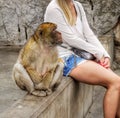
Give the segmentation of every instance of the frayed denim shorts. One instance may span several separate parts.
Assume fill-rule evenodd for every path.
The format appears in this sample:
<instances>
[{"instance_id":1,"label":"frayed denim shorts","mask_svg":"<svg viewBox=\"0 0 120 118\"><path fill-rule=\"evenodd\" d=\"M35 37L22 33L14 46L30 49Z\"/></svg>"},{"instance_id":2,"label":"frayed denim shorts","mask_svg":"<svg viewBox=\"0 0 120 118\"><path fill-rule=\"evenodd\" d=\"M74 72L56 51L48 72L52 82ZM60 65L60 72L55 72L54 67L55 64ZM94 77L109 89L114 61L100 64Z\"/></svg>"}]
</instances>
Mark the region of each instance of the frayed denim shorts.
<instances>
[{"instance_id":1,"label":"frayed denim shorts","mask_svg":"<svg viewBox=\"0 0 120 118\"><path fill-rule=\"evenodd\" d=\"M86 61L85 59L73 54L69 56L67 56L62 58L64 62L63 75L64 76L69 76L70 73L72 69L79 65L80 64Z\"/></svg>"}]
</instances>

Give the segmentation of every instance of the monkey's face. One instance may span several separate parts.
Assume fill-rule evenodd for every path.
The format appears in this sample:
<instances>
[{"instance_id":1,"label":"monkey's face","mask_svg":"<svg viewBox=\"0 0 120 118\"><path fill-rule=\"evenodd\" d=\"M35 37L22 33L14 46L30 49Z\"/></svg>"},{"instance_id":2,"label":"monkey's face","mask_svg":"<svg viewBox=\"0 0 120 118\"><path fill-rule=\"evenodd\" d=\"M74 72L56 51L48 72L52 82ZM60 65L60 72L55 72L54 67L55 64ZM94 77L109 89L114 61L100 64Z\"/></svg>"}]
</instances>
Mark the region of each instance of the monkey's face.
<instances>
[{"instance_id":1,"label":"monkey's face","mask_svg":"<svg viewBox=\"0 0 120 118\"><path fill-rule=\"evenodd\" d=\"M47 22L43 22L45 23L40 24L37 30L36 29L36 34L43 43L48 45L53 46L59 44L63 43L62 42L62 37L60 32L56 31L57 27L57 25L53 23Z\"/></svg>"}]
</instances>

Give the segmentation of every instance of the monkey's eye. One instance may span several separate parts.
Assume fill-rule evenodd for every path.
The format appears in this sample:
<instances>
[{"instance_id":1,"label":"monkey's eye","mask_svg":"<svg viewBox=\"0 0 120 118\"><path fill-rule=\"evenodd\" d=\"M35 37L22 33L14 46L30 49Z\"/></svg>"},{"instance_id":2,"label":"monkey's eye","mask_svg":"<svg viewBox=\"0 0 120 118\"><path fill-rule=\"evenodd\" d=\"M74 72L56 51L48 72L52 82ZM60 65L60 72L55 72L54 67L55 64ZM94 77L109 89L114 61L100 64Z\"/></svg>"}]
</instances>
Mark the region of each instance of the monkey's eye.
<instances>
[{"instance_id":1,"label":"monkey's eye","mask_svg":"<svg viewBox=\"0 0 120 118\"><path fill-rule=\"evenodd\" d=\"M54 32L56 29L56 27L54 27L53 30Z\"/></svg>"},{"instance_id":2,"label":"monkey's eye","mask_svg":"<svg viewBox=\"0 0 120 118\"><path fill-rule=\"evenodd\" d=\"M39 34L42 35L43 33L41 30Z\"/></svg>"}]
</instances>

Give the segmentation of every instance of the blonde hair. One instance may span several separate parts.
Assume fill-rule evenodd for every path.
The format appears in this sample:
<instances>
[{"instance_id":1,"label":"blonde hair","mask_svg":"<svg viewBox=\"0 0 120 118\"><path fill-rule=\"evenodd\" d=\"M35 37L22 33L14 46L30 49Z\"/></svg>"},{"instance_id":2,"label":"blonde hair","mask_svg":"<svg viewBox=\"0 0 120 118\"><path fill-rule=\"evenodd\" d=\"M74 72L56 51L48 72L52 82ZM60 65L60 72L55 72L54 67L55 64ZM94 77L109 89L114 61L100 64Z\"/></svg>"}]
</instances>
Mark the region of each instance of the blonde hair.
<instances>
[{"instance_id":1,"label":"blonde hair","mask_svg":"<svg viewBox=\"0 0 120 118\"><path fill-rule=\"evenodd\" d=\"M58 2L58 4L63 11L66 17L68 22L71 26L75 24L75 20L74 17L73 17L69 7L66 1L67 0L57 0Z\"/></svg>"}]
</instances>

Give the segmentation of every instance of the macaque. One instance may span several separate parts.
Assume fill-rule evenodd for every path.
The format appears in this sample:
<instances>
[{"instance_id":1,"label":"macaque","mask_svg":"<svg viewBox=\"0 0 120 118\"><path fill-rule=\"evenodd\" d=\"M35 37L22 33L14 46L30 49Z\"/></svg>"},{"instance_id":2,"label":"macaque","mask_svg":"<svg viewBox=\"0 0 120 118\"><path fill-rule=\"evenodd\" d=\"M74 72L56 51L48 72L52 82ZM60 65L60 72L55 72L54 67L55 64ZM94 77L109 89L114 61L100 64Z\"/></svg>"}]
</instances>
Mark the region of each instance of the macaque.
<instances>
[{"instance_id":1,"label":"macaque","mask_svg":"<svg viewBox=\"0 0 120 118\"><path fill-rule=\"evenodd\" d=\"M61 34L60 32L56 31L57 27L56 24L48 22L43 22L45 23L40 24L34 33L26 43L20 51L17 61L14 66L13 69L13 79L14 79L16 83L21 89L26 90L31 94L37 96L46 96L52 93L53 92L55 87L58 86L61 81L62 77L63 68L63 64L62 60L58 58L58 56L57 45L62 43L62 39Z\"/></svg>"}]
</instances>

